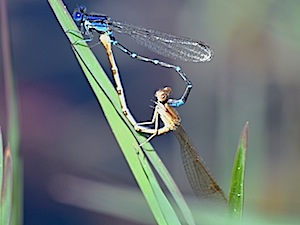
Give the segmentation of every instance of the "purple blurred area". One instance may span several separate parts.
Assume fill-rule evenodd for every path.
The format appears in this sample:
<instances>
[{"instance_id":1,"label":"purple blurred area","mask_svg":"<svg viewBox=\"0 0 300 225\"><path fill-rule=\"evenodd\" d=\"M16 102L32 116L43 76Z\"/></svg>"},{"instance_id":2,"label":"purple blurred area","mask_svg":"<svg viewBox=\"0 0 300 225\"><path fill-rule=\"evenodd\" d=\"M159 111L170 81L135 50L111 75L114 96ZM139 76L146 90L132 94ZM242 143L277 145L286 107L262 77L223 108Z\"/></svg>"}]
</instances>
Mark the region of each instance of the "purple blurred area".
<instances>
[{"instance_id":1,"label":"purple blurred area","mask_svg":"<svg viewBox=\"0 0 300 225\"><path fill-rule=\"evenodd\" d=\"M299 176L300 166L300 51L299 12L300 3L296 1L230 1L204 0L198 1L160 0L144 1L129 0L127 1L108 0L104 1L64 1L70 12L78 5L85 4L90 12L98 12L108 15L114 19L182 36L187 36L207 42L214 49L215 56L211 63L197 64L169 60L156 55L141 47L128 37L116 33L116 38L128 48L143 55L160 59L180 65L193 83L193 89L187 103L178 110L182 118L182 123L210 168L226 193L228 193L232 167L239 136L245 122L249 120L249 146L246 177L246 210L261 210L268 214L296 215L300 213ZM49 193L49 181L58 174L68 174L114 185L126 185L138 188L116 141L73 53L70 45L47 2L30 0L22 1L9 1L14 70L18 82L22 128L21 149L24 158L25 206L25 224L73 224L138 224L130 221L103 214L99 214L56 202ZM139 122L151 119L152 110L149 106L157 89L166 86L171 86L174 90L173 97L179 97L185 88L184 83L174 71L149 64L132 59L115 48L114 52L119 68L130 108ZM182 167L178 142L171 133L153 139L152 143L167 166L183 193L193 195ZM107 74L111 75L109 64L103 46L99 45L93 48ZM4 100L3 95L0 99L0 124L6 124L5 119ZM4 89L1 79L0 88Z\"/></svg>"}]
</instances>

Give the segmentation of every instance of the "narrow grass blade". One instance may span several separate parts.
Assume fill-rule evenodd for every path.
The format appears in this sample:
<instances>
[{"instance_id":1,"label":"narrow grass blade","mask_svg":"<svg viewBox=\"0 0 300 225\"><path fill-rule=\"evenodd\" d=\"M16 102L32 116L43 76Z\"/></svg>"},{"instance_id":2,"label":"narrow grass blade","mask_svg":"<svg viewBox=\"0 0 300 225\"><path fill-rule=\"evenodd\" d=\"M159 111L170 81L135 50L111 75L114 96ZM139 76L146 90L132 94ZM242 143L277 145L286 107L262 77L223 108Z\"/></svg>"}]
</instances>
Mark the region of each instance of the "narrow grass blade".
<instances>
[{"instance_id":1,"label":"narrow grass blade","mask_svg":"<svg viewBox=\"0 0 300 225\"><path fill-rule=\"evenodd\" d=\"M2 186L1 190L0 207L0 224L3 225L9 225L10 223L12 208L12 197L13 185L12 187L13 181L12 182L13 177L12 170L12 165L10 148L8 146L5 151L3 169Z\"/></svg>"},{"instance_id":2,"label":"narrow grass blade","mask_svg":"<svg viewBox=\"0 0 300 225\"><path fill-rule=\"evenodd\" d=\"M195 222L190 209L187 204L175 182L160 158L155 151L151 151L150 147L152 146L147 144L149 143L146 143L143 147L145 150L145 154L159 175L171 194L182 213L188 225L193 225L196 223Z\"/></svg>"},{"instance_id":3,"label":"narrow grass blade","mask_svg":"<svg viewBox=\"0 0 300 225\"><path fill-rule=\"evenodd\" d=\"M11 50L10 35L10 27L6 3L6 0L1 0L0 12L1 42L3 72L4 78L4 83L6 103L6 112L7 117L6 121L8 121L7 128L7 132L8 142L10 143L11 155L14 160L13 169L13 201L12 218L11 225L19 225L23 224L23 165L22 161L19 147L20 143L20 128L19 119L17 90L16 86L16 82L14 78L12 58Z\"/></svg>"},{"instance_id":4,"label":"narrow grass blade","mask_svg":"<svg viewBox=\"0 0 300 225\"><path fill-rule=\"evenodd\" d=\"M232 176L230 191L228 205L229 214L232 219L237 220L241 219L243 214L244 200L244 185L245 175L246 163L246 159L248 144L248 122L247 122L242 130L238 146L233 169Z\"/></svg>"},{"instance_id":5,"label":"narrow grass blade","mask_svg":"<svg viewBox=\"0 0 300 225\"><path fill-rule=\"evenodd\" d=\"M147 159L141 152L137 152L140 162L151 184L155 185L153 188L155 195L156 195L161 206L165 205L164 204L164 202L168 202L168 200L164 194L163 193L155 177L149 164ZM181 224L176 215L175 211L171 210L166 210L166 208L164 207L162 207L162 210L167 218L167 222L168 220L170 224L174 225L178 224L179 225Z\"/></svg>"}]
</instances>

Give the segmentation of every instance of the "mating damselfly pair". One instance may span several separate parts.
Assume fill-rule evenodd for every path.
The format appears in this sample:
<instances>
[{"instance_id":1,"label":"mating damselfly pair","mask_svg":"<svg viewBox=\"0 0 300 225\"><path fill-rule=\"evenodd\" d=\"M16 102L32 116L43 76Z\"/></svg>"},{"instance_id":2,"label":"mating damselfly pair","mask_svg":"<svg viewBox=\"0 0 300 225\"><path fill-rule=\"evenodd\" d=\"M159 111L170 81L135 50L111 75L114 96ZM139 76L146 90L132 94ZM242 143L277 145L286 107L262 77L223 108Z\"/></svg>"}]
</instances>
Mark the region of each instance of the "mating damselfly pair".
<instances>
[{"instance_id":1,"label":"mating damselfly pair","mask_svg":"<svg viewBox=\"0 0 300 225\"><path fill-rule=\"evenodd\" d=\"M105 15L91 14L86 13L86 7L80 6L73 12L73 18L80 29L81 33L85 36L84 40L89 41L93 39L95 32L100 35L100 40L106 49L113 73L123 112L134 127L138 131L150 134L148 141L153 137L167 132L173 130L180 143L183 163L187 175L190 183L196 195L200 197L204 197L221 200L226 202L226 197L206 166L204 164L202 159L198 154L193 144L180 124L180 117L173 107L178 107L183 105L186 101L192 88L192 84L179 66L164 62L160 60L147 58L131 51L119 43L115 37L114 32L126 34L133 38L136 42L156 53L170 58L193 62L207 62L212 59L213 53L207 44L189 38L181 37L161 32L132 25L122 22L115 21ZM167 87L156 92L156 96L157 100L152 121L140 123L137 123L127 106L126 100L123 88L111 47L112 45L116 47L133 58L165 67L174 69L186 83L186 88L181 98L177 99L170 99L171 88ZM157 127L159 118L163 121L164 125L162 128ZM147 127L146 125L154 124L154 128Z\"/></svg>"}]
</instances>

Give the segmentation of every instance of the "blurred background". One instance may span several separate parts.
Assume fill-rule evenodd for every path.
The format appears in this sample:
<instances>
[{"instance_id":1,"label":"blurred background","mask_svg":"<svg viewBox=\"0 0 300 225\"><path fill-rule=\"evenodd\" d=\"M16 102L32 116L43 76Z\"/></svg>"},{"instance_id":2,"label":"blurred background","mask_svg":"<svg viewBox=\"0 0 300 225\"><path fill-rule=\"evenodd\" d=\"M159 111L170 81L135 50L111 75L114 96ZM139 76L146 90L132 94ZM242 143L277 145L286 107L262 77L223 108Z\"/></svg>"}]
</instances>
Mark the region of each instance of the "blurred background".
<instances>
[{"instance_id":1,"label":"blurred background","mask_svg":"<svg viewBox=\"0 0 300 225\"><path fill-rule=\"evenodd\" d=\"M64 1L70 12L78 5L85 4L90 12L103 13L117 20L203 41L209 44L216 55L210 63L196 64L170 60L150 52L124 35L116 34L116 38L124 45L139 54L180 65L193 83L193 89L187 103L178 110L182 118L182 124L192 138L200 153L226 193L228 193L232 166L240 133L246 121L250 123L246 179L245 213L261 211L270 216L295 216L300 214L300 137L300 40L300 2L296 0L282 1L278 0L248 1L184 0L121 1L115 0L87 1ZM129 219L124 219L108 214L60 203L53 190L58 186L62 189L71 183L66 179L60 179L63 173L117 187L131 188L140 192L117 143L72 51L70 44L46 1L26 0L21 1L11 0L8 6L12 39L14 71L18 81L22 128L21 152L24 158L25 206L25 224L139 224ZM115 48L115 56L122 78L129 106L138 121L145 121L151 118L152 110L149 106L156 90L167 85L174 88L173 97L180 97L186 85L174 71L133 59ZM179 145L172 132L151 141L183 193L193 198L193 194L184 173L179 152ZM93 50L111 79L110 67L103 46L97 45ZM0 80L0 125L6 127L3 91L3 80ZM146 214L152 216L146 205Z\"/></svg>"}]
</instances>

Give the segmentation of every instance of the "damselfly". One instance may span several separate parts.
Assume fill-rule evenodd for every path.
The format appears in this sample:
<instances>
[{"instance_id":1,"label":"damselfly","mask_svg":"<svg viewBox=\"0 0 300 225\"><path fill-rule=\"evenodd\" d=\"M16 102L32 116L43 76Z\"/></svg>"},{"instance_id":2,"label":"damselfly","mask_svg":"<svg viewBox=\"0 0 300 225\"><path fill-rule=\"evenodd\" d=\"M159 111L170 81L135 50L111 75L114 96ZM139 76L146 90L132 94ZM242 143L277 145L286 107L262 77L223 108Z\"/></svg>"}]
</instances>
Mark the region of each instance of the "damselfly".
<instances>
[{"instance_id":1,"label":"damselfly","mask_svg":"<svg viewBox=\"0 0 300 225\"><path fill-rule=\"evenodd\" d=\"M82 34L86 37L85 41L89 41L93 40L93 35L95 31L101 35L107 33L112 44L133 58L165 67L174 69L186 83L186 88L181 98L171 105L178 107L182 105L186 102L193 85L179 66L175 65L161 61L161 60L145 57L131 51L119 43L114 36L114 32L126 34L132 38L139 44L160 55L175 59L192 62L207 62L211 60L213 56L213 53L209 46L203 42L184 37L181 37L153 30L144 28L113 20L109 16L98 14L90 14L86 13L86 6L78 6L73 13L73 18L80 29Z\"/></svg>"},{"instance_id":2,"label":"damselfly","mask_svg":"<svg viewBox=\"0 0 300 225\"><path fill-rule=\"evenodd\" d=\"M137 131L150 134L150 136L146 141L146 142L155 136L163 134L173 130L181 146L181 154L184 167L186 173L189 181L194 192L198 197L204 197L210 200L216 200L220 202L225 202L227 201L224 193L213 177L211 173L204 163L202 159L197 152L195 147L182 126L180 125L181 120L178 114L172 106L172 102L176 102L176 99L169 99L172 90L170 87L166 87L157 91L155 95L157 99L152 119L151 121L141 123L137 123L127 106L126 99L116 64L111 47L111 43L108 35L105 33L100 36L101 42L106 49L115 81L117 86L117 90L120 100L122 111ZM161 119L164 125L163 127L159 127L159 119ZM149 125L154 124L154 128L149 128Z\"/></svg>"},{"instance_id":3,"label":"damselfly","mask_svg":"<svg viewBox=\"0 0 300 225\"><path fill-rule=\"evenodd\" d=\"M212 201L216 200L219 202L227 202L226 197L220 186L219 186L209 170L205 165L203 159L199 155L196 149L191 140L188 136L186 132L180 123L180 118L177 112L168 103L168 99L170 94L172 90L170 87L165 87L165 88L158 90L155 95L157 100L153 116L152 121L135 124L135 128L141 132L151 133L152 132L154 136L163 132L173 131L179 142L181 147L181 154L184 167L187 177L192 188L196 196L200 198L205 198ZM158 129L158 120L160 119L164 122L164 127ZM149 125L151 124L155 124L154 128L145 127L145 125Z\"/></svg>"}]
</instances>

